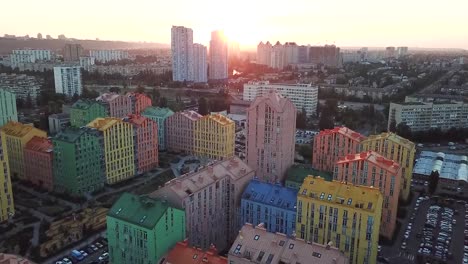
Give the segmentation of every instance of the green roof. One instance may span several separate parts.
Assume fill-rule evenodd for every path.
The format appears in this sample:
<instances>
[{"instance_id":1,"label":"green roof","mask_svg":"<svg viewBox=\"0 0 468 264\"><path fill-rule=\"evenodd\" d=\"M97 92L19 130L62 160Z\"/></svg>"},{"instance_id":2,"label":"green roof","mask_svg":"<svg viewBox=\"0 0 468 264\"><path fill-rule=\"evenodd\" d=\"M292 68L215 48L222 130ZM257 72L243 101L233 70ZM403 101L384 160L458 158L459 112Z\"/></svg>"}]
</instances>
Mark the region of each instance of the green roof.
<instances>
[{"instance_id":1,"label":"green roof","mask_svg":"<svg viewBox=\"0 0 468 264\"><path fill-rule=\"evenodd\" d=\"M70 127L68 127L62 131L53 138L53 140L63 141L71 143L75 142L85 131L86 130Z\"/></svg>"},{"instance_id":2,"label":"green roof","mask_svg":"<svg viewBox=\"0 0 468 264\"><path fill-rule=\"evenodd\" d=\"M168 117L174 114L174 112L168 108L152 107L147 107L143 112L142 114L145 115L149 116L162 117Z\"/></svg>"},{"instance_id":3,"label":"green roof","mask_svg":"<svg viewBox=\"0 0 468 264\"><path fill-rule=\"evenodd\" d=\"M289 169L288 168L286 181L290 181L302 184L305 178L310 175L317 176L319 176L323 178L328 181L332 181L332 174L327 172L321 171L315 169L310 166L304 165L299 165L295 164L297 165L292 165Z\"/></svg>"},{"instance_id":4,"label":"green roof","mask_svg":"<svg viewBox=\"0 0 468 264\"><path fill-rule=\"evenodd\" d=\"M80 109L87 109L91 107L94 104L98 103L98 102L91 100L84 100L80 99L73 104L71 108Z\"/></svg>"},{"instance_id":5,"label":"green roof","mask_svg":"<svg viewBox=\"0 0 468 264\"><path fill-rule=\"evenodd\" d=\"M123 193L122 195L109 211L107 216L111 217L139 226L149 229L153 229L158 222L161 217L162 217L169 207L167 203L162 201L151 198L147 196L140 196L128 193Z\"/></svg>"}]
</instances>

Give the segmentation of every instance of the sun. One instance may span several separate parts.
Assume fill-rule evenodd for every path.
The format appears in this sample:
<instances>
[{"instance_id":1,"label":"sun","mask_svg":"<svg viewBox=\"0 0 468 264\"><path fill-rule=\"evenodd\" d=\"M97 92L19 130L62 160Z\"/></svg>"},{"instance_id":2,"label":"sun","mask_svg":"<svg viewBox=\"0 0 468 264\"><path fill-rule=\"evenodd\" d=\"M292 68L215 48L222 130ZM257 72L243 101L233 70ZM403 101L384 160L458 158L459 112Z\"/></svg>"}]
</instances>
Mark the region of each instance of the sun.
<instances>
[{"instance_id":1,"label":"sun","mask_svg":"<svg viewBox=\"0 0 468 264\"><path fill-rule=\"evenodd\" d=\"M243 46L247 46L256 45L260 40L258 36L258 31L256 32L256 26L253 20L226 20L223 24L222 28L226 37L229 42L236 42Z\"/></svg>"}]
</instances>

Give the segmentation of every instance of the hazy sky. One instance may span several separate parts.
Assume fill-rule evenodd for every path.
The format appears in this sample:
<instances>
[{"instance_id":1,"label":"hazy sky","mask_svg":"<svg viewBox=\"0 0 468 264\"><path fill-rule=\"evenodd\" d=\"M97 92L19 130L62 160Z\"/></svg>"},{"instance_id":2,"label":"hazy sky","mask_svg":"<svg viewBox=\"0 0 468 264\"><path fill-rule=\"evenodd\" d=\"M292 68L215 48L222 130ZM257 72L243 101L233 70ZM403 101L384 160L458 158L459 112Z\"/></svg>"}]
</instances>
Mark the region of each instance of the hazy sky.
<instances>
[{"instance_id":1,"label":"hazy sky","mask_svg":"<svg viewBox=\"0 0 468 264\"><path fill-rule=\"evenodd\" d=\"M214 0L85 0L73 1L45 0L4 0L1 5L0 34L10 34L35 36L39 32L56 37L63 32L67 37L114 40L146 41L170 43L170 29L173 24L194 28L194 42L208 44L211 30L225 29L227 36L239 41L242 47L254 47L260 40L274 42L294 41L300 44L335 44L339 46L399 46L449 48L468 48L468 0L395 0L391 1L373 0L241 0L234 1Z\"/></svg>"}]
</instances>

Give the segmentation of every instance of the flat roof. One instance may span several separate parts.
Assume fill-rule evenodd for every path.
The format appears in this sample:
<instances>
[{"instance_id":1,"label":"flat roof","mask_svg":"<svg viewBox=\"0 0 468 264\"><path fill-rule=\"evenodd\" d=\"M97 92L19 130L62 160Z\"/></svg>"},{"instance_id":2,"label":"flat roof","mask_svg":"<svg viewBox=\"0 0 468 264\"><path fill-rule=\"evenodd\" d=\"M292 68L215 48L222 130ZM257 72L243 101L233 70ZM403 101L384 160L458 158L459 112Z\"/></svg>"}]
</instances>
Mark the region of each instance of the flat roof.
<instances>
[{"instance_id":1,"label":"flat roof","mask_svg":"<svg viewBox=\"0 0 468 264\"><path fill-rule=\"evenodd\" d=\"M263 204L268 206L272 206L288 210L295 212L296 210L297 190L291 188L283 187L280 185L263 182L256 179L252 179L244 191L242 195L242 199L247 200L254 202Z\"/></svg>"},{"instance_id":2,"label":"flat roof","mask_svg":"<svg viewBox=\"0 0 468 264\"><path fill-rule=\"evenodd\" d=\"M421 175L430 176L432 171L438 171L441 178L453 180L462 180L468 183L468 157L465 155L459 155L447 154L440 152L422 151L419 156L413 170L413 173Z\"/></svg>"}]
</instances>

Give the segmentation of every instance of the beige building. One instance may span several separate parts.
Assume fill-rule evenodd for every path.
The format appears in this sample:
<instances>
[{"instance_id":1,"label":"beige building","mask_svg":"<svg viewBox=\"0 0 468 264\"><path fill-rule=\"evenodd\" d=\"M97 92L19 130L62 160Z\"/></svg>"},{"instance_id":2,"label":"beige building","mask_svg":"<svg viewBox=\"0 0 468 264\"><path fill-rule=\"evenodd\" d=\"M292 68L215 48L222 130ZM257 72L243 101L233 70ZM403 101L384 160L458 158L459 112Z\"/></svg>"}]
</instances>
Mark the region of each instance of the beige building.
<instances>
[{"instance_id":1,"label":"beige building","mask_svg":"<svg viewBox=\"0 0 468 264\"><path fill-rule=\"evenodd\" d=\"M329 264L349 264L348 258L336 248L330 246L313 243L307 243L301 239L294 239L286 237L284 234L267 232L265 228L261 227L254 227L250 224L245 224L240 231L236 239L228 253L228 260L230 264L267 263L273 264L286 263L299 263L308 264L312 263Z\"/></svg>"},{"instance_id":2,"label":"beige building","mask_svg":"<svg viewBox=\"0 0 468 264\"><path fill-rule=\"evenodd\" d=\"M228 248L237 235L240 224L240 201L242 193L249 182L256 173L238 158L235 157L230 159L209 165L201 169L197 172L183 175L166 183L165 186L153 192L150 197L167 200L171 206L185 210L187 236L189 240L190 245L199 247L203 249L208 249L212 243L220 251Z\"/></svg>"},{"instance_id":3,"label":"beige building","mask_svg":"<svg viewBox=\"0 0 468 264\"><path fill-rule=\"evenodd\" d=\"M177 112L167 118L165 122L166 146L169 151L182 152L189 154L194 154L194 144L195 146L194 136L195 122L203 117L195 111L188 110L184 110L186 111Z\"/></svg>"}]
</instances>

